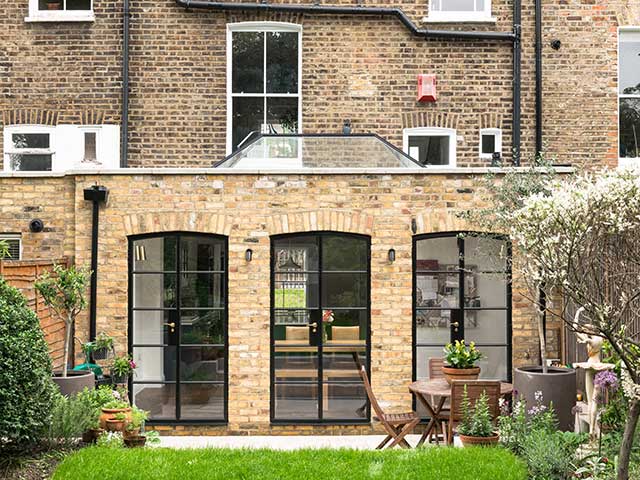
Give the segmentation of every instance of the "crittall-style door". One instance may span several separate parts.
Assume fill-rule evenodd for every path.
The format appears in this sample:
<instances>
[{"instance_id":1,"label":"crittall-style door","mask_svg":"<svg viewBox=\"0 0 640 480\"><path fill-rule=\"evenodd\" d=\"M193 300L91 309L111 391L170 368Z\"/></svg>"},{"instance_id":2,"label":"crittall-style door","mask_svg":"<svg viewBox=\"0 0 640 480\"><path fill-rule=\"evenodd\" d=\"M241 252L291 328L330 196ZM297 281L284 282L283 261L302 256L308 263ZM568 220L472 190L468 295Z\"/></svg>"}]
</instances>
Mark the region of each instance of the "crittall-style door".
<instances>
[{"instance_id":1,"label":"crittall-style door","mask_svg":"<svg viewBox=\"0 0 640 480\"><path fill-rule=\"evenodd\" d=\"M429 358L443 358L443 348L446 343L464 339L468 342L474 341L485 356L480 362L482 378L508 380L511 376L511 305L510 244L503 236L455 232L414 237L414 379L430 378Z\"/></svg>"},{"instance_id":2,"label":"crittall-style door","mask_svg":"<svg viewBox=\"0 0 640 480\"><path fill-rule=\"evenodd\" d=\"M370 419L366 395L357 369L363 364L369 371L370 335L369 321L370 273L370 242L368 237L328 232L272 237L272 249L271 376L271 418L273 422L303 423L334 422L365 422Z\"/></svg>"},{"instance_id":3,"label":"crittall-style door","mask_svg":"<svg viewBox=\"0 0 640 480\"><path fill-rule=\"evenodd\" d=\"M148 410L152 421L172 423L181 421L211 423L227 421L227 237L183 233L135 237L130 240L129 277L129 349L137 366L136 373L131 380L132 399L138 407Z\"/></svg>"}]
</instances>

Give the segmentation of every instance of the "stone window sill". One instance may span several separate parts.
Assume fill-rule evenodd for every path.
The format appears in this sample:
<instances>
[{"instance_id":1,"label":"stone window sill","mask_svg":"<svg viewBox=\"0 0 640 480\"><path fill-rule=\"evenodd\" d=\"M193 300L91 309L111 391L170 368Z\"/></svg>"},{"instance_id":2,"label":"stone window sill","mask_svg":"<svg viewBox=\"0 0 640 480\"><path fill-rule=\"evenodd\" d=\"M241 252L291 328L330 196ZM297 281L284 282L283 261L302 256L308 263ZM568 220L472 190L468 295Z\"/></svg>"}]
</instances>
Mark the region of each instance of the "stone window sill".
<instances>
[{"instance_id":1,"label":"stone window sill","mask_svg":"<svg viewBox=\"0 0 640 480\"><path fill-rule=\"evenodd\" d=\"M42 23L49 22L47 23L56 22L60 23L67 22L95 22L95 17L93 11L82 12L56 11L54 12L39 12L34 15L31 15L25 18L25 22L30 23Z\"/></svg>"}]
</instances>

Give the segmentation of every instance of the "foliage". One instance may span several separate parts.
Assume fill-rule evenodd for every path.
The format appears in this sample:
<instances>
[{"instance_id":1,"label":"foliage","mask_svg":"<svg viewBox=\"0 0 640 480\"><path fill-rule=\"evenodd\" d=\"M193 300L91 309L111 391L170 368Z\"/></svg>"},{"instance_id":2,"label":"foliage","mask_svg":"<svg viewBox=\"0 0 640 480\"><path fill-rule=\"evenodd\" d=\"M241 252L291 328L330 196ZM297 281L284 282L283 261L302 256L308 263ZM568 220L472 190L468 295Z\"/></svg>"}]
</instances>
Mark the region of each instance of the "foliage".
<instances>
[{"instance_id":1,"label":"foliage","mask_svg":"<svg viewBox=\"0 0 640 480\"><path fill-rule=\"evenodd\" d=\"M535 430L525 437L522 447L522 456L528 466L530 480L561 480L570 479L573 475L574 470L573 466L577 459L576 450L581 439L578 435L568 432Z\"/></svg>"},{"instance_id":2,"label":"foliage","mask_svg":"<svg viewBox=\"0 0 640 480\"><path fill-rule=\"evenodd\" d=\"M96 446L98 447L110 449L118 449L124 446L124 441L123 436L121 432L106 432L99 436L96 442ZM126 469L122 471L127 471ZM98 478L97 476L93 478ZM108 478L107 476L103 478Z\"/></svg>"},{"instance_id":3,"label":"foliage","mask_svg":"<svg viewBox=\"0 0 640 480\"><path fill-rule=\"evenodd\" d=\"M131 421L127 422L126 429L128 431L140 431L144 426L145 421L148 419L148 412L137 407L133 405L131 415Z\"/></svg>"},{"instance_id":4,"label":"foliage","mask_svg":"<svg viewBox=\"0 0 640 480\"><path fill-rule=\"evenodd\" d=\"M24 296L15 288L10 286L0 276L0 451L22 450L36 443L46 429L50 418L52 400L57 388L51 380L52 368L47 344L35 313L28 308Z\"/></svg>"},{"instance_id":5,"label":"foliage","mask_svg":"<svg viewBox=\"0 0 640 480\"><path fill-rule=\"evenodd\" d=\"M278 480L382 480L386 479L457 480L524 480L528 477L525 465L508 451L497 448L429 448L413 450L400 449L380 451L338 449L316 449L289 451L246 449L169 449L165 448L141 449L112 449L89 447L81 450L65 459L53 476L54 480L93 478L98 479L123 479L132 480L152 478L156 480L179 479L237 480L244 479Z\"/></svg>"},{"instance_id":6,"label":"foliage","mask_svg":"<svg viewBox=\"0 0 640 480\"><path fill-rule=\"evenodd\" d=\"M154 430L155 431L150 431L145 433L144 435L146 438L146 446L159 446L161 442L159 432Z\"/></svg>"},{"instance_id":7,"label":"foliage","mask_svg":"<svg viewBox=\"0 0 640 480\"><path fill-rule=\"evenodd\" d=\"M582 465L577 468L574 473L575 478L583 480L604 480L610 478L613 471L613 464L604 457L592 457L583 459Z\"/></svg>"},{"instance_id":8,"label":"foliage","mask_svg":"<svg viewBox=\"0 0 640 480\"><path fill-rule=\"evenodd\" d=\"M458 432L462 435L473 437L489 437L495 435L495 429L493 424L488 402L488 397L484 391L477 400L473 407L467 394L467 389L465 384L461 408L462 406L462 419L458 427Z\"/></svg>"},{"instance_id":9,"label":"foliage","mask_svg":"<svg viewBox=\"0 0 640 480\"><path fill-rule=\"evenodd\" d=\"M461 341L457 340L453 343L448 343L444 349L446 365L458 369L462 369L473 368L478 361L483 358L483 354L477 349L474 342L472 342L467 346L464 339Z\"/></svg>"},{"instance_id":10,"label":"foliage","mask_svg":"<svg viewBox=\"0 0 640 480\"><path fill-rule=\"evenodd\" d=\"M71 348L73 326L76 318L86 305L85 293L90 275L90 271L86 269L76 269L75 265L68 268L56 263L53 267L53 276L49 271L43 274L35 281L35 287L42 297L46 305L53 310L57 316L65 322L66 330L66 336L64 346L64 359L62 375L66 377L69 357L69 352Z\"/></svg>"},{"instance_id":11,"label":"foliage","mask_svg":"<svg viewBox=\"0 0 640 480\"><path fill-rule=\"evenodd\" d=\"M10 254L8 242L5 240L0 240L0 260L4 258L10 258L11 256Z\"/></svg>"},{"instance_id":12,"label":"foliage","mask_svg":"<svg viewBox=\"0 0 640 480\"><path fill-rule=\"evenodd\" d=\"M94 342L95 344L95 349L98 350L102 349L106 349L111 350L114 346L114 339L110 336L103 332L98 333Z\"/></svg>"},{"instance_id":13,"label":"foliage","mask_svg":"<svg viewBox=\"0 0 640 480\"><path fill-rule=\"evenodd\" d=\"M77 395L81 400L87 404L93 413L93 421L90 428L99 428L99 417L101 412L101 408L115 399L114 392L110 386L103 385L94 389L90 389L86 387L80 392Z\"/></svg>"},{"instance_id":14,"label":"foliage","mask_svg":"<svg viewBox=\"0 0 640 480\"><path fill-rule=\"evenodd\" d=\"M76 440L85 431L95 427L99 412L93 407L93 403L88 395L76 395L69 397L58 394L54 399L51 421L49 426L48 437L51 443L58 442L64 444L68 444Z\"/></svg>"},{"instance_id":15,"label":"foliage","mask_svg":"<svg viewBox=\"0 0 640 480\"><path fill-rule=\"evenodd\" d=\"M117 376L121 377L128 376L133 372L136 367L136 365L133 361L130 355L124 355L122 356L118 356L114 358L110 366L112 376Z\"/></svg>"},{"instance_id":16,"label":"foliage","mask_svg":"<svg viewBox=\"0 0 640 480\"><path fill-rule=\"evenodd\" d=\"M109 409L125 409L130 407L129 403L126 401L122 400L114 399L105 404L102 408Z\"/></svg>"}]
</instances>

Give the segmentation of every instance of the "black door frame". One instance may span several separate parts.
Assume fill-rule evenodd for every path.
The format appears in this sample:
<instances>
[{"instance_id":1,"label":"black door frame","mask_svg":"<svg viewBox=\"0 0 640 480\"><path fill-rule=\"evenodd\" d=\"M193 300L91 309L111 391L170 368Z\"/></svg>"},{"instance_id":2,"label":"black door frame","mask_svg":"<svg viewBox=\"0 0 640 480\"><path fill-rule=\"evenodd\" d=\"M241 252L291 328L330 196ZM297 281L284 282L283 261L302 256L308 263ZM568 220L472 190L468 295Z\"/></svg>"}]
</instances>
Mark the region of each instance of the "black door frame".
<instances>
[{"instance_id":1,"label":"black door frame","mask_svg":"<svg viewBox=\"0 0 640 480\"><path fill-rule=\"evenodd\" d=\"M367 316L366 339L366 367L367 375L371 378L370 366L371 362L371 237L366 235L335 231L309 231L275 235L270 236L270 370L270 423L280 425L300 425L304 424L319 425L343 425L366 424L371 422L370 402L366 397L366 416L361 419L335 419L327 420L323 419L323 389L322 340L318 343L318 419L275 419L275 349L274 331L275 309L275 270L274 266L275 252L274 243L278 240L299 237L315 237L318 241L318 273L319 283L318 287L319 305L317 310L322 311L322 245L321 238L325 236L339 236L359 238L367 242L367 291L366 312ZM320 333L323 327L320 323Z\"/></svg>"},{"instance_id":2,"label":"black door frame","mask_svg":"<svg viewBox=\"0 0 640 480\"><path fill-rule=\"evenodd\" d=\"M128 353L132 355L134 346L133 339L133 316L134 308L133 304L134 246L135 241L151 238L159 238L176 237L176 307L172 309L162 307L153 310L164 311L171 310L175 311L177 336L176 351L176 377L175 382L148 382L155 384L162 383L175 385L176 407L176 419L160 419L146 421L150 425L203 425L223 425L228 423L228 400L229 396L228 373L229 350L228 333L228 259L229 255L228 242L228 236L198 232L180 231L166 231L128 236L128 320L127 343ZM182 272L180 255L181 237L196 237L215 238L224 242L223 271L218 273L223 273L224 304L223 315L224 369L224 378L223 419L196 419L180 420L180 351L181 341L180 316L180 290L181 286L180 277ZM130 377L128 382L129 400L133 402L133 377Z\"/></svg>"},{"instance_id":3,"label":"black door frame","mask_svg":"<svg viewBox=\"0 0 640 480\"><path fill-rule=\"evenodd\" d=\"M507 246L506 295L507 361L507 381L511 382L512 376L512 270L511 262L512 256L512 245L508 236L499 234L492 234L470 231L450 231L416 235L412 239L412 380L417 381L417 329L416 320L417 314L416 295L417 273L417 243L422 240L450 237L456 238L459 256L458 269L459 293L464 299L464 236L486 236L505 241ZM451 308L453 321L453 310L458 310L459 321L459 337L464 339L464 301L460 301L457 309ZM450 327L450 338L453 339L453 331ZM413 401L414 410L416 407L416 401L414 396Z\"/></svg>"}]
</instances>

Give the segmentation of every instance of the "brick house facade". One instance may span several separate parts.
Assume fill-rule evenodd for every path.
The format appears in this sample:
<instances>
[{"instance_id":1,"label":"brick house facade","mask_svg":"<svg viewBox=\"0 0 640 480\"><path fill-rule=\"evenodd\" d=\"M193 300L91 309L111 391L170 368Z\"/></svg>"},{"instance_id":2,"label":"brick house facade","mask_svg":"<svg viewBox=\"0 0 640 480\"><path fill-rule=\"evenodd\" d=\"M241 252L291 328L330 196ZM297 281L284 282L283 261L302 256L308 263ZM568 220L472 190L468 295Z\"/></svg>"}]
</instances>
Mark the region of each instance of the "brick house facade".
<instances>
[{"instance_id":1,"label":"brick house facade","mask_svg":"<svg viewBox=\"0 0 640 480\"><path fill-rule=\"evenodd\" d=\"M115 170L124 150L114 146L122 130L122 65L124 1L93 0L94 21L68 22L32 21L29 0L13 0L0 6L0 20L7 35L0 45L0 135L22 125L45 127L67 140L65 126L78 127L110 161L101 166L69 163L62 173L7 172L0 174L0 233L20 233L23 259L71 257L81 266L91 263L91 205L83 199L83 190L99 183L110 190L109 202L100 208L97 314L97 329L115 336L122 351L126 351L132 329L132 246L146 235L185 232L214 235L226 242L225 418L222 426L184 424L168 427L180 432L235 433L306 431L367 431L372 428L366 421L356 425L276 425L273 420L273 309L272 242L284 234L330 232L360 235L370 242L368 329L367 343L373 388L383 401L407 409L413 401L405 386L414 373L414 240L425 234L474 230L456 217L456 212L481 205L484 193L475 180L492 161L479 155L480 129L500 129L504 162L512 161L513 123L513 50L511 40L416 38L394 16L205 10L181 8L174 0L130 1L128 136L126 169ZM229 153L228 112L228 25L249 22L301 25L300 122L302 133L339 133L348 119L354 133L377 133L402 150L405 128L438 128L454 130L456 168L422 171L334 169L303 172L222 172L209 168ZM546 152L560 164L614 167L618 162L617 29L640 25L640 8L635 1L570 1L559 5L542 2L542 129ZM526 0L522 4L521 162L528 163L536 151L535 2ZM420 29L513 32L513 4L507 0L490 1L492 21L477 23L425 23L429 9L427 0L412 4L375 4L379 7L399 7ZM536 361L537 342L528 303L515 286L509 297L509 362L516 366ZM437 75L437 102L416 102L416 76L424 73ZM550 325L552 356L560 356L559 325ZM31 233L28 222L37 216L46 224L43 232ZM89 320L85 317L76 328L79 338L89 337ZM113 127L108 137L88 136L104 125ZM64 168L65 150L59 147L54 156ZM395 261L389 262L389 249L395 250ZM561 40L559 50L551 47L553 40Z\"/></svg>"}]
</instances>

